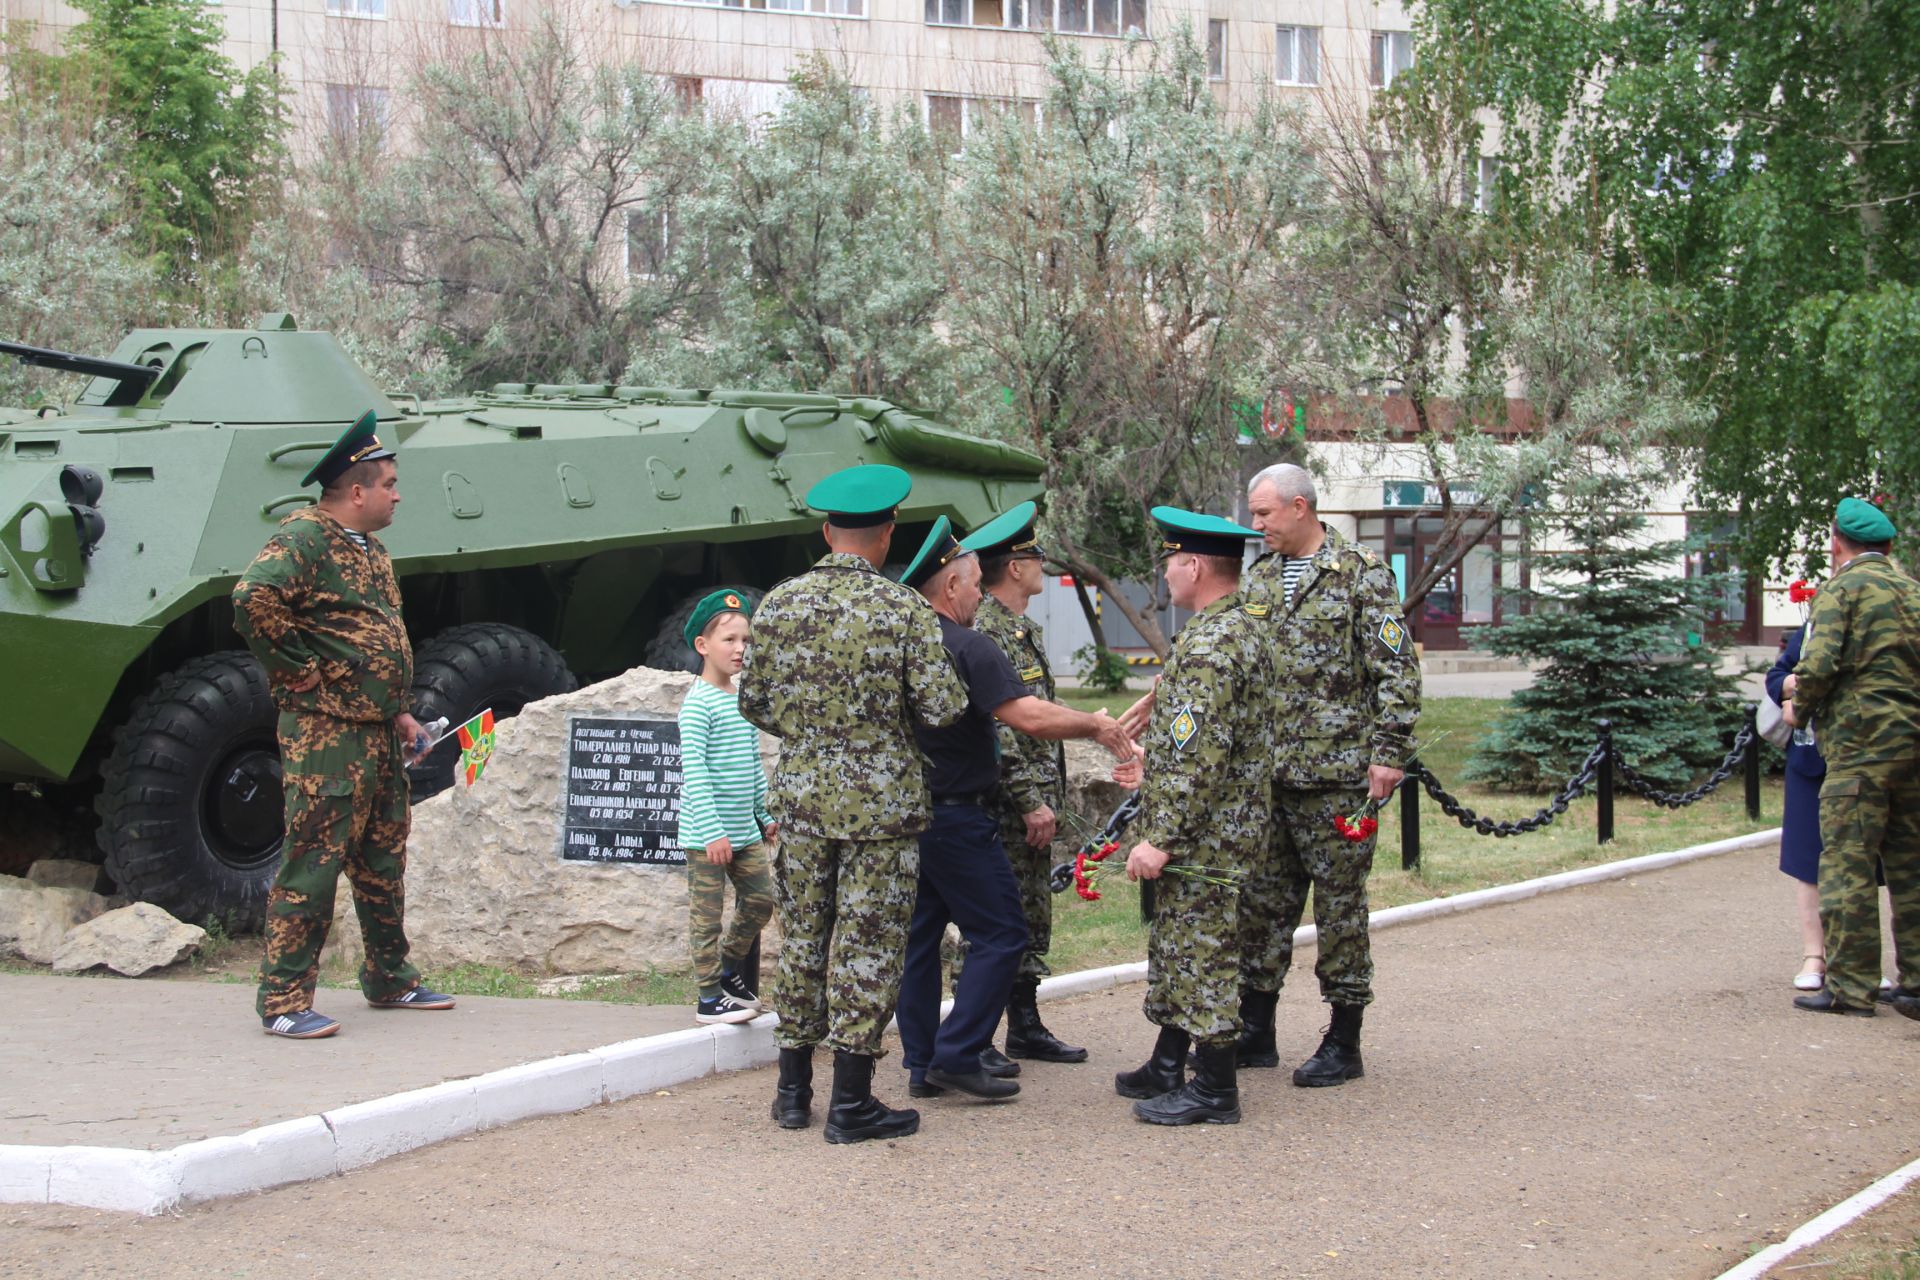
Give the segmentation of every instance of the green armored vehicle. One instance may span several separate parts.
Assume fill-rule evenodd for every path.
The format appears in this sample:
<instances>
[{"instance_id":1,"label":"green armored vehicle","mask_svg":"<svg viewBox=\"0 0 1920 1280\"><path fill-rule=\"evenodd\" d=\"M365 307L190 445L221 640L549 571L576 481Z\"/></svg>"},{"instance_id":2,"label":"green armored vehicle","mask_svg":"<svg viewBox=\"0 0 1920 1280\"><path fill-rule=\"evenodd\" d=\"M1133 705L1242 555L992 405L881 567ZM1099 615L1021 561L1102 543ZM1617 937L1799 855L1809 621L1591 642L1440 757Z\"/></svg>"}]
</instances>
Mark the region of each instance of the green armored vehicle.
<instances>
[{"instance_id":1,"label":"green armored vehicle","mask_svg":"<svg viewBox=\"0 0 1920 1280\"><path fill-rule=\"evenodd\" d=\"M883 401L816 395L604 385L502 384L466 398L421 403L382 394L328 333L304 332L285 314L266 316L255 330L136 330L105 360L0 343L0 352L92 379L63 411L0 410L0 785L30 783L52 795L90 788L106 870L123 891L186 918L257 924L280 854L282 803L272 707L264 674L233 632L229 591L281 518L315 495L298 480L352 419L373 406L381 439L398 452L403 504L383 538L394 558L416 655L415 713L460 722L487 705L505 717L529 701L640 665L685 666L681 627L691 603L720 584L757 596L825 551L802 495L825 474L862 460L903 465L916 479L898 538L909 549L940 514L969 527L1039 491L1040 460L1014 447L954 433ZM415 773L416 799L449 785L455 748L450 740Z\"/></svg>"}]
</instances>

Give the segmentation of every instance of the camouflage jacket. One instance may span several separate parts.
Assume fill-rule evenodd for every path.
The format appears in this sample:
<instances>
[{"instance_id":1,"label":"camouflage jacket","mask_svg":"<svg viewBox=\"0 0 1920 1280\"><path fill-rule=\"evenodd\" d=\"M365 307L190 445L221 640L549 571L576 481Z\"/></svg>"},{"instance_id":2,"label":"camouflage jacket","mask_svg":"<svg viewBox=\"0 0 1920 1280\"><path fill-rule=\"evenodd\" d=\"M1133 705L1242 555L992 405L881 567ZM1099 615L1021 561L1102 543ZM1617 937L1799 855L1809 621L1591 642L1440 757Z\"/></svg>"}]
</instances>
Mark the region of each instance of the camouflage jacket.
<instances>
[{"instance_id":1,"label":"camouflage jacket","mask_svg":"<svg viewBox=\"0 0 1920 1280\"><path fill-rule=\"evenodd\" d=\"M784 741L766 806L787 830L820 838L870 840L918 834L930 820L930 799L912 726L946 727L965 713L968 695L946 652L936 614L919 595L883 577L861 556L829 553L809 571L776 585L754 612L744 669L738 681L740 712L747 720Z\"/></svg>"},{"instance_id":2,"label":"camouflage jacket","mask_svg":"<svg viewBox=\"0 0 1920 1280\"><path fill-rule=\"evenodd\" d=\"M1920 585L1881 555L1869 553L1852 560L1820 588L1813 602L1796 677L1795 708L1802 721L1811 714L1831 774L1853 765L1920 760Z\"/></svg>"},{"instance_id":3,"label":"camouflage jacket","mask_svg":"<svg viewBox=\"0 0 1920 1280\"><path fill-rule=\"evenodd\" d=\"M1284 787L1315 789L1361 785L1370 764L1401 769L1410 757L1421 698L1421 674L1402 616L1393 572L1368 549L1354 545L1329 527L1324 542L1300 580L1291 605L1285 599L1281 556L1270 552L1252 564L1242 592L1271 610L1275 681L1269 697L1277 734L1273 779Z\"/></svg>"},{"instance_id":4,"label":"camouflage jacket","mask_svg":"<svg viewBox=\"0 0 1920 1280\"><path fill-rule=\"evenodd\" d=\"M285 713L317 714L357 722L388 721L409 709L414 659L402 616L402 600L389 556L378 540L370 536L365 550L349 538L343 524L314 506L290 513L240 579L233 592L235 627L266 669L275 703ZM316 687L299 693L289 688L317 671L321 678Z\"/></svg>"},{"instance_id":5,"label":"camouflage jacket","mask_svg":"<svg viewBox=\"0 0 1920 1280\"><path fill-rule=\"evenodd\" d=\"M1030 813L1044 805L1058 810L1062 805L1061 784L1065 776L1063 747L1060 743L1037 739L996 721L1001 765L1001 783L1007 804L1020 814ZM975 630L989 637L1008 659L1031 696L1052 701L1057 691L1045 654L1041 628L989 594L984 596L973 624Z\"/></svg>"},{"instance_id":6,"label":"camouflage jacket","mask_svg":"<svg viewBox=\"0 0 1920 1280\"><path fill-rule=\"evenodd\" d=\"M1151 719L1142 743L1146 753L1138 836L1180 861L1236 867L1266 838L1274 731L1267 694L1272 684L1271 622L1266 610L1235 592L1215 602L1189 620L1178 633L1157 687Z\"/></svg>"}]
</instances>

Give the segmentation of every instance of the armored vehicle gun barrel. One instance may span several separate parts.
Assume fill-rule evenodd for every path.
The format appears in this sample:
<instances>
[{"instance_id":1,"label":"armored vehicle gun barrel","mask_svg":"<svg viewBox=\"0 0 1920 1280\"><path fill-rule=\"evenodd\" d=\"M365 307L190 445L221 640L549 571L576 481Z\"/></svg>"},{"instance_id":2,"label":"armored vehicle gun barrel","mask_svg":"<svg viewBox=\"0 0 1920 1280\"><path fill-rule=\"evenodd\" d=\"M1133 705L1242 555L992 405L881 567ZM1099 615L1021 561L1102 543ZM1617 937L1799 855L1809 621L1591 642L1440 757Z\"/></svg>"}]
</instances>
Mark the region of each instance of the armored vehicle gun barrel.
<instances>
[{"instance_id":1,"label":"armored vehicle gun barrel","mask_svg":"<svg viewBox=\"0 0 1920 1280\"><path fill-rule=\"evenodd\" d=\"M23 364L117 380L123 386L119 403L135 404L150 386L161 377L161 369L156 366L129 363L0 340L0 354L13 355Z\"/></svg>"}]
</instances>

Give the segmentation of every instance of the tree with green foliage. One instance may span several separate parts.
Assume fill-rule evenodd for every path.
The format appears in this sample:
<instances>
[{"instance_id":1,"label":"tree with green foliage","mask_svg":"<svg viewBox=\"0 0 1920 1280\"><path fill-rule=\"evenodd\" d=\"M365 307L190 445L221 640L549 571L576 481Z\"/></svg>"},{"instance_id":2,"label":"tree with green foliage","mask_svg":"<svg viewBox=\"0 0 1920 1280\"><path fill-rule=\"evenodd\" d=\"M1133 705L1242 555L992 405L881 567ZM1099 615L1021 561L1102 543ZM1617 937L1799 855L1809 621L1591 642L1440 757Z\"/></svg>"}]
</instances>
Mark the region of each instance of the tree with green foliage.
<instances>
[{"instance_id":1,"label":"tree with green foliage","mask_svg":"<svg viewBox=\"0 0 1920 1280\"><path fill-rule=\"evenodd\" d=\"M1035 122L1011 111L977 123L953 165L958 187L940 246L948 266L952 341L978 363L977 387L1006 390L1000 403L973 401L973 422L1006 435L1046 459L1049 495L1045 539L1054 559L1103 593L1158 653L1168 646L1150 610L1138 607L1117 588L1120 581L1154 582L1158 541L1147 512L1159 502L1229 512L1240 488L1239 406L1262 401L1303 342L1295 232L1318 215L1319 188L1296 117L1267 103L1246 122L1229 121L1214 102L1201 52L1184 29L1152 46L1132 45L1096 67L1069 41L1050 42L1050 87Z\"/></svg>"},{"instance_id":2,"label":"tree with green foliage","mask_svg":"<svg viewBox=\"0 0 1920 1280\"><path fill-rule=\"evenodd\" d=\"M103 135L124 166L127 203L142 235L177 282L186 283L229 258L246 239L253 219L276 184L285 119L275 66L269 61L244 74L220 51L226 28L223 11L197 0L73 0L85 17L69 34L70 45L102 87Z\"/></svg>"},{"instance_id":3,"label":"tree with green foliage","mask_svg":"<svg viewBox=\"0 0 1920 1280\"><path fill-rule=\"evenodd\" d=\"M1447 71L1498 123L1504 194L1525 237L1578 243L1615 275L1657 286L1662 298L1650 337L1688 355L1685 376L1717 411L1696 446L1702 498L1737 516L1748 564L1819 563L1835 497L1850 492L1886 491L1897 524L1920 529L1920 289L1920 32L1911 5L1890 0L1716 0L1631 4L1591 0L1422 0L1417 16L1423 50L1451 50Z\"/></svg>"}]
</instances>

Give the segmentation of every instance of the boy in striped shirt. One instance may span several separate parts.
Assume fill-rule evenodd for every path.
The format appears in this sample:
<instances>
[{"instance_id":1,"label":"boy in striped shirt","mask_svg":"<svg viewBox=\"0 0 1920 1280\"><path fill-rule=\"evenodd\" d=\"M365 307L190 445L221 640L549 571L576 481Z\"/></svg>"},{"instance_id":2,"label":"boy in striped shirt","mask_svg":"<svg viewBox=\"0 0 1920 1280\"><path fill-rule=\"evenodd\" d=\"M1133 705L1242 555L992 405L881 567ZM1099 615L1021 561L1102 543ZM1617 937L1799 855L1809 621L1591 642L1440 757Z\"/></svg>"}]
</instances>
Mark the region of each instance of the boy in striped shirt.
<instances>
[{"instance_id":1,"label":"boy in striped shirt","mask_svg":"<svg viewBox=\"0 0 1920 1280\"><path fill-rule=\"evenodd\" d=\"M698 1023L737 1023L756 1017L763 1007L738 972L774 908L767 846L777 836L777 826L766 810L768 787L759 755L759 731L740 716L734 679L742 670L749 629L749 607L738 593L721 589L699 601L682 633L704 664L678 715L682 755L682 783L678 835L688 863L689 933L699 996L695 1014ZM725 882L732 879L736 904L732 924L721 939Z\"/></svg>"}]
</instances>

